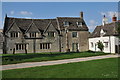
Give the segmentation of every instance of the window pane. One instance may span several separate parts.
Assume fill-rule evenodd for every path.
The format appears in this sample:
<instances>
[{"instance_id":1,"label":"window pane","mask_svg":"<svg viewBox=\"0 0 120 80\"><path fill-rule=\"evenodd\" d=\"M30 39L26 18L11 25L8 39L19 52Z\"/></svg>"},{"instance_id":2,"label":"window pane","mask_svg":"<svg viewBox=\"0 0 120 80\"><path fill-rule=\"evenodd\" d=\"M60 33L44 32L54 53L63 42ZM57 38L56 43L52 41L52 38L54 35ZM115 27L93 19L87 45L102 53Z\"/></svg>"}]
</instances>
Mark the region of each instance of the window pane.
<instances>
[{"instance_id":1,"label":"window pane","mask_svg":"<svg viewBox=\"0 0 120 80\"><path fill-rule=\"evenodd\" d=\"M54 32L48 32L48 36L50 37L54 37Z\"/></svg>"},{"instance_id":2,"label":"window pane","mask_svg":"<svg viewBox=\"0 0 120 80\"><path fill-rule=\"evenodd\" d=\"M93 47L93 42L91 42L91 47Z\"/></svg>"},{"instance_id":3,"label":"window pane","mask_svg":"<svg viewBox=\"0 0 120 80\"><path fill-rule=\"evenodd\" d=\"M16 37L18 37L18 33L16 33Z\"/></svg>"},{"instance_id":4,"label":"window pane","mask_svg":"<svg viewBox=\"0 0 120 80\"><path fill-rule=\"evenodd\" d=\"M64 26L69 26L69 22L67 21L65 21L64 24Z\"/></svg>"},{"instance_id":5,"label":"window pane","mask_svg":"<svg viewBox=\"0 0 120 80\"><path fill-rule=\"evenodd\" d=\"M77 32L73 32L72 35L72 37L77 37Z\"/></svg>"},{"instance_id":6,"label":"window pane","mask_svg":"<svg viewBox=\"0 0 120 80\"><path fill-rule=\"evenodd\" d=\"M36 37L36 32L32 32L34 33L29 33L30 37L33 38L31 37Z\"/></svg>"},{"instance_id":7,"label":"window pane","mask_svg":"<svg viewBox=\"0 0 120 80\"><path fill-rule=\"evenodd\" d=\"M12 33L10 33L10 36L13 37Z\"/></svg>"},{"instance_id":8,"label":"window pane","mask_svg":"<svg viewBox=\"0 0 120 80\"><path fill-rule=\"evenodd\" d=\"M11 32L10 35L10 37L14 37L14 38L18 37L18 32Z\"/></svg>"},{"instance_id":9,"label":"window pane","mask_svg":"<svg viewBox=\"0 0 120 80\"><path fill-rule=\"evenodd\" d=\"M42 44L40 42L40 49L42 49Z\"/></svg>"},{"instance_id":10,"label":"window pane","mask_svg":"<svg viewBox=\"0 0 120 80\"><path fill-rule=\"evenodd\" d=\"M105 44L105 48L109 47L108 46L108 42L104 42Z\"/></svg>"},{"instance_id":11,"label":"window pane","mask_svg":"<svg viewBox=\"0 0 120 80\"><path fill-rule=\"evenodd\" d=\"M16 44L16 50L18 50L18 44Z\"/></svg>"},{"instance_id":12,"label":"window pane","mask_svg":"<svg viewBox=\"0 0 120 80\"><path fill-rule=\"evenodd\" d=\"M50 45L52 44L48 43L40 43L40 49L50 49Z\"/></svg>"}]
</instances>

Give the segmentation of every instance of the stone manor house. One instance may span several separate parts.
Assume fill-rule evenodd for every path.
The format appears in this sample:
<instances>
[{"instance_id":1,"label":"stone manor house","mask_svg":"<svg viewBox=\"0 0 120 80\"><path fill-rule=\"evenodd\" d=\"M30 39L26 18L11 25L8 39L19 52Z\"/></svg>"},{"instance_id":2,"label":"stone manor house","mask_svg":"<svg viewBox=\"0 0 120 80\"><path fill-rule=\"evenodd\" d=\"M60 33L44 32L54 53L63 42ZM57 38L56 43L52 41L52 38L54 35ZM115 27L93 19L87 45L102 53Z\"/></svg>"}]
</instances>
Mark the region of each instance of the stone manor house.
<instances>
[{"instance_id":1,"label":"stone manor house","mask_svg":"<svg viewBox=\"0 0 120 80\"><path fill-rule=\"evenodd\" d=\"M80 12L80 17L58 17L54 19L32 19L16 18L8 17L6 14L4 26L3 32L4 36L4 38L3 53L32 53L49 52L76 52L87 51L88 49L88 39L89 33L88 28L83 18L83 12Z\"/></svg>"}]
</instances>

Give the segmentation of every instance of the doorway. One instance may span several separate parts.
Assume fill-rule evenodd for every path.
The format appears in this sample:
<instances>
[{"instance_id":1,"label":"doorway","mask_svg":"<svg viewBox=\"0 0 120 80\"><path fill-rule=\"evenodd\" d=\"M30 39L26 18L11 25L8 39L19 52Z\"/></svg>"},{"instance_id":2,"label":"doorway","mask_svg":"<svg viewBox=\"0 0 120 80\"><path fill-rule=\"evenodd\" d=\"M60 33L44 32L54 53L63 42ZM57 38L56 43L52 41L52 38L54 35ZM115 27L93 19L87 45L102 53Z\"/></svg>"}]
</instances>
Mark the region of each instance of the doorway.
<instances>
[{"instance_id":1,"label":"doorway","mask_svg":"<svg viewBox=\"0 0 120 80\"><path fill-rule=\"evenodd\" d=\"M119 45L115 45L115 53L119 53L120 55L120 45L118 46Z\"/></svg>"},{"instance_id":2,"label":"doorway","mask_svg":"<svg viewBox=\"0 0 120 80\"><path fill-rule=\"evenodd\" d=\"M72 51L74 52L78 52L79 51L78 48L78 43L73 43L72 46Z\"/></svg>"}]
</instances>

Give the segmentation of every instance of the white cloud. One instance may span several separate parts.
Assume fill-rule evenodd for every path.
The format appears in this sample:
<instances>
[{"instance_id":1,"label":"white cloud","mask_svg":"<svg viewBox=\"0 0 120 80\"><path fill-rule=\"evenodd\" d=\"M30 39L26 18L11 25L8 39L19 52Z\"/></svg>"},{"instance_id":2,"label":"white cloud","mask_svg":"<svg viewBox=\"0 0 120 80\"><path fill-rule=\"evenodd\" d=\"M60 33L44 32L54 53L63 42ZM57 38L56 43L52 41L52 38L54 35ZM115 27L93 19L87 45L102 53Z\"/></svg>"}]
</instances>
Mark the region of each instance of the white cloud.
<instances>
[{"instance_id":1,"label":"white cloud","mask_svg":"<svg viewBox=\"0 0 120 80\"><path fill-rule=\"evenodd\" d=\"M27 19L33 19L30 17L23 17Z\"/></svg>"},{"instance_id":2,"label":"white cloud","mask_svg":"<svg viewBox=\"0 0 120 80\"><path fill-rule=\"evenodd\" d=\"M106 12L101 12L101 15L105 15L109 18L112 18L115 13L116 18L117 17L120 16L120 12L118 15L118 12L110 11Z\"/></svg>"},{"instance_id":3,"label":"white cloud","mask_svg":"<svg viewBox=\"0 0 120 80\"><path fill-rule=\"evenodd\" d=\"M13 11L11 11L10 14L12 15L16 12Z\"/></svg>"},{"instance_id":4,"label":"white cloud","mask_svg":"<svg viewBox=\"0 0 120 80\"><path fill-rule=\"evenodd\" d=\"M32 12L24 11L20 11L20 14L23 15L32 15L33 13Z\"/></svg>"},{"instance_id":5,"label":"white cloud","mask_svg":"<svg viewBox=\"0 0 120 80\"><path fill-rule=\"evenodd\" d=\"M89 23L89 29L94 29L96 26L98 22L97 22L94 20L90 20Z\"/></svg>"},{"instance_id":6,"label":"white cloud","mask_svg":"<svg viewBox=\"0 0 120 80\"><path fill-rule=\"evenodd\" d=\"M105 12L101 12L101 15L106 15L106 13Z\"/></svg>"},{"instance_id":7,"label":"white cloud","mask_svg":"<svg viewBox=\"0 0 120 80\"><path fill-rule=\"evenodd\" d=\"M92 24L96 24L95 20L90 20L89 22Z\"/></svg>"}]
</instances>

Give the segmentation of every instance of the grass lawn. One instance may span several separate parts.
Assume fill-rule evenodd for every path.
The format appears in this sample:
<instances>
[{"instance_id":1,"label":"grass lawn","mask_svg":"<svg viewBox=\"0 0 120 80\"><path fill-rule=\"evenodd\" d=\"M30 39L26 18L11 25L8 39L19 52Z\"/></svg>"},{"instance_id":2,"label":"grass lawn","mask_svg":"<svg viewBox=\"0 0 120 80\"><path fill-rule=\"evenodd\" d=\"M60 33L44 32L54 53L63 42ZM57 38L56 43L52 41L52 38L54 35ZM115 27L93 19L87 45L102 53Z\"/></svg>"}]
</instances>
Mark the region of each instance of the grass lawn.
<instances>
[{"instance_id":1,"label":"grass lawn","mask_svg":"<svg viewBox=\"0 0 120 80\"><path fill-rule=\"evenodd\" d=\"M102 55L106 55L109 53L103 53L99 52L95 53L91 52L81 52L77 53L37 53L23 54L4 54L2 57L2 63L3 65L10 64L20 63L27 62L35 62L46 61L55 60L66 59L75 58L84 57L95 56Z\"/></svg>"},{"instance_id":2,"label":"grass lawn","mask_svg":"<svg viewBox=\"0 0 120 80\"><path fill-rule=\"evenodd\" d=\"M20 69L6 70L1 73L3 73L2 76L4 78L117 78L118 76L118 58L110 58L108 59L94 60L90 61L80 62L74 63L62 64L58 65L44 66L39 67L27 68ZM119 59L120 61L120 58Z\"/></svg>"}]
</instances>

